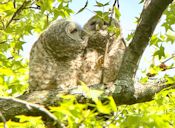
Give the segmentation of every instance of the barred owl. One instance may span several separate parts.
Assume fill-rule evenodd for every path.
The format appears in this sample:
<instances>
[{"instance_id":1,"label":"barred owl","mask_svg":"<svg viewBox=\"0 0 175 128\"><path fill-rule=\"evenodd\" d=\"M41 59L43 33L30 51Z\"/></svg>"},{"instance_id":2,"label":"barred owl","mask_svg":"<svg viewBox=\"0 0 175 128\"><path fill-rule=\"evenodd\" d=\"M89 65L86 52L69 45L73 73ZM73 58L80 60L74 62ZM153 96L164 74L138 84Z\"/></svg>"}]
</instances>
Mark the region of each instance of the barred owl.
<instances>
[{"instance_id":1,"label":"barred owl","mask_svg":"<svg viewBox=\"0 0 175 128\"><path fill-rule=\"evenodd\" d=\"M83 63L81 67L81 71L82 71L80 79L86 83L86 84L90 85L102 83L107 83L112 82L116 79L117 75L117 73L121 64L122 59L124 51L126 47L124 43L119 34L117 35L112 32L108 32L107 28L108 30L109 23L103 20L97 16L93 16L84 26L84 29L88 31L91 35L89 38L87 47L84 55L84 59ZM113 18L111 23L115 28L120 30L119 23L115 20ZM107 50L106 48L107 42L109 42L109 46ZM106 57L104 57L105 53L106 52L107 52ZM104 58L106 59L104 63Z\"/></svg>"},{"instance_id":2,"label":"barred owl","mask_svg":"<svg viewBox=\"0 0 175 128\"><path fill-rule=\"evenodd\" d=\"M37 90L43 90L48 89L46 90L57 88L63 88L65 87L77 85L78 77L79 72L78 74L79 66L80 68L82 62L81 59L85 48L87 44L87 37L85 32L75 23L74 22L63 19L61 20L57 20L52 23L51 24L40 36L39 38L34 44L32 48L30 53L29 70L29 85L30 83L29 89L30 91Z\"/></svg>"}]
</instances>

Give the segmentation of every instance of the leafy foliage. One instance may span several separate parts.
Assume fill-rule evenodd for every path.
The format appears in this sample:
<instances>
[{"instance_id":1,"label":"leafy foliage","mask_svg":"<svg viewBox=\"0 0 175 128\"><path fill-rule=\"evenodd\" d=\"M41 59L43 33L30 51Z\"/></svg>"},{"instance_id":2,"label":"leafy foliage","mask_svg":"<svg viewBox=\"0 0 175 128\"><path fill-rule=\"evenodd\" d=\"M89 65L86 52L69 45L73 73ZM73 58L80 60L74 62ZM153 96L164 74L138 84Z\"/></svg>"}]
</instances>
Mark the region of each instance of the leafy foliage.
<instances>
[{"instance_id":1,"label":"leafy foliage","mask_svg":"<svg viewBox=\"0 0 175 128\"><path fill-rule=\"evenodd\" d=\"M174 68L174 64L175 60L174 55L175 53L173 49L175 40L174 25L174 15L172 15L173 10L174 12L175 6L175 2L168 7L164 13L161 22L160 20L161 27L159 27L159 30L161 30L161 32L153 34L150 41L150 47L154 49L152 52L153 52L152 57L152 61L150 64L149 68L142 72L146 74L146 76L141 78L141 81L147 82L150 78L160 78L161 75L165 81L169 81L172 77L172 75ZM129 36L130 39L133 36ZM167 48L168 47L170 48Z\"/></svg>"},{"instance_id":2,"label":"leafy foliage","mask_svg":"<svg viewBox=\"0 0 175 128\"><path fill-rule=\"evenodd\" d=\"M11 120L7 122L7 126L10 128L45 128L45 126L41 119L41 117L33 117L21 115L16 117L19 119L19 123L17 122L11 121ZM0 124L0 128L3 128L3 125L5 124L1 123Z\"/></svg>"},{"instance_id":3,"label":"leafy foliage","mask_svg":"<svg viewBox=\"0 0 175 128\"><path fill-rule=\"evenodd\" d=\"M25 43L24 37L35 33L39 33L45 29L52 21L59 17L69 17L74 11L68 6L72 0L13 0L1 0L0 3L0 96L16 96L21 94L28 89L28 60L26 60L22 57L21 52ZM154 101L127 106L116 106L112 97L105 97L109 101L104 103L98 98L100 92L89 91L86 87L84 89L86 93L87 97L91 98L95 104L79 104L74 96L70 95L62 95L63 100L58 107L50 107L51 113L52 111L65 127L103 127L116 128L118 127L123 128L128 127L132 128L141 127L148 128L152 127L159 128L165 127L166 128L173 128L175 120L175 90L165 90L155 96ZM162 24L162 28L164 28L166 33L160 34L154 34L151 39L150 44L155 49L153 56L159 64L151 63L148 71L145 71L146 77L142 78L142 82L148 81L150 77L156 76L161 72L165 72L170 69L173 69L174 65L165 63L171 59L175 62L174 55L169 55L165 50L165 44L170 41L172 45L175 39L174 32L175 17L174 16L175 4L171 4L164 14L165 20ZM20 120L18 123L11 120L7 122L8 127L19 128L43 128L45 127L40 117L30 117L22 115L16 117ZM110 11L105 12L103 11L95 11L96 14L105 21L109 22ZM167 73L164 77L168 85L169 84L175 83L175 77ZM103 8L109 5L109 2L103 3L96 1L96 7ZM119 20L121 14L117 8L114 8L115 18ZM119 30L116 30L113 26L108 28L109 30L119 34ZM88 0L84 7L79 10L78 13L82 12L88 5ZM132 38L133 34L127 36L128 41ZM3 127L4 123L0 123L0 127Z\"/></svg>"},{"instance_id":4,"label":"leafy foliage","mask_svg":"<svg viewBox=\"0 0 175 128\"><path fill-rule=\"evenodd\" d=\"M175 109L174 111L175 103L175 90L169 90L167 91L165 90L155 96L154 101L132 105L116 106L112 97L107 97L110 101L106 103L102 103L98 98L93 99L96 104L81 104L77 102L75 96L71 95L62 95L63 100L59 107L50 107L51 110L61 122L63 126L72 128L77 127L96 127L103 128L101 127L114 128L121 128L128 127L133 128L140 127L149 128L151 127L160 128L164 127L169 128L173 128L175 124ZM24 128L22 127L40 128L44 128L43 124L39 117L17 116L20 118L20 122L18 123L11 121L7 121L7 125L15 128L17 127ZM0 126L3 126L3 123L1 123Z\"/></svg>"},{"instance_id":5,"label":"leafy foliage","mask_svg":"<svg viewBox=\"0 0 175 128\"><path fill-rule=\"evenodd\" d=\"M23 49L23 44L26 44L25 39L24 41L25 36L31 35L31 34L40 32L47 27L50 23L52 21L58 17L68 17L74 11L69 8L69 2L71 1L59 1L59 2L52 0L45 0L33 1L29 0L27 1L23 0L11 1L2 0L0 6L0 88L2 93L0 95L3 96L14 95L18 95L24 92L27 88L28 84L27 79L28 81L28 62L22 57L21 52Z\"/></svg>"},{"instance_id":6,"label":"leafy foliage","mask_svg":"<svg viewBox=\"0 0 175 128\"><path fill-rule=\"evenodd\" d=\"M175 113L174 109L175 105L174 98L175 100L175 90L171 90L167 91L163 91L155 96L155 100L147 103L144 103L127 106L116 106L112 98L113 97L108 97L110 102L106 103L102 103L99 99L94 99L95 105L89 104L81 104L77 102L75 96L64 96L63 101L59 107L52 107L50 111L54 112L58 119L62 120L62 121L66 127L100 127L98 128L105 127L113 128L120 127L129 127L133 128L138 127L142 127L146 128L155 127L157 128L166 127L170 128L174 126L175 118Z\"/></svg>"}]
</instances>

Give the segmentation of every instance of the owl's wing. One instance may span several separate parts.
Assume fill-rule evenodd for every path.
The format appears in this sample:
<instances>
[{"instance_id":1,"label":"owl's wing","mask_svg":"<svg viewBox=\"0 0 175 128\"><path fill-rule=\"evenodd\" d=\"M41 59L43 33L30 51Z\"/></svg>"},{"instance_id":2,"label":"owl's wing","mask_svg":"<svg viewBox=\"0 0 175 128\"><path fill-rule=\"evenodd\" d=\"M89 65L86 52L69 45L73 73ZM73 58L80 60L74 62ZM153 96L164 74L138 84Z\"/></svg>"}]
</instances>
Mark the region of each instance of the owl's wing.
<instances>
[{"instance_id":1,"label":"owl's wing","mask_svg":"<svg viewBox=\"0 0 175 128\"><path fill-rule=\"evenodd\" d=\"M104 76L103 81L104 79L104 83L113 82L115 81L113 80L116 80L118 72L120 68L124 54L126 47L121 37L118 37L116 41L115 39L115 42L113 42L109 50L109 53L107 55L107 59L105 65Z\"/></svg>"},{"instance_id":2,"label":"owl's wing","mask_svg":"<svg viewBox=\"0 0 175 128\"><path fill-rule=\"evenodd\" d=\"M30 90L42 90L51 88L55 88L56 86L56 66L52 61L40 60L40 63L32 62L30 64L29 81L30 86Z\"/></svg>"},{"instance_id":3,"label":"owl's wing","mask_svg":"<svg viewBox=\"0 0 175 128\"><path fill-rule=\"evenodd\" d=\"M56 73L56 65L53 59L49 57L45 50L41 41L39 40L37 41L36 41L31 50L30 56L29 67L29 90L41 90L50 88L54 86L56 86L55 83L55 77L54 77Z\"/></svg>"}]
</instances>

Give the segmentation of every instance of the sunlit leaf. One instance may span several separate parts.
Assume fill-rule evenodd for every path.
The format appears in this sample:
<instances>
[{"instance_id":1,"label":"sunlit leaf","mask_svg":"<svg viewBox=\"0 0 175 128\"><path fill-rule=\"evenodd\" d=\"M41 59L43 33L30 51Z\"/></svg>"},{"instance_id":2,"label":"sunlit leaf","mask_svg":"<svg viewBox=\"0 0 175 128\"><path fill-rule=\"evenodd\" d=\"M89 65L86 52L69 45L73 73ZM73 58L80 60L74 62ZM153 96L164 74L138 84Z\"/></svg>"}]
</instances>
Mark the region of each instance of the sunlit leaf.
<instances>
[{"instance_id":1,"label":"sunlit leaf","mask_svg":"<svg viewBox=\"0 0 175 128\"><path fill-rule=\"evenodd\" d=\"M96 5L95 6L99 7L103 7L109 5L109 2L105 3L104 4L97 1L96 0Z\"/></svg>"},{"instance_id":2,"label":"sunlit leaf","mask_svg":"<svg viewBox=\"0 0 175 128\"><path fill-rule=\"evenodd\" d=\"M7 76L9 76L13 75L13 71L11 69L7 68L0 68L0 74Z\"/></svg>"},{"instance_id":3,"label":"sunlit leaf","mask_svg":"<svg viewBox=\"0 0 175 128\"><path fill-rule=\"evenodd\" d=\"M116 6L115 8L114 6L115 18L119 20L121 15L119 10Z\"/></svg>"},{"instance_id":4,"label":"sunlit leaf","mask_svg":"<svg viewBox=\"0 0 175 128\"><path fill-rule=\"evenodd\" d=\"M159 49L160 50L157 50L154 54L154 56L158 56L160 60L162 57L165 57L164 49L165 48L161 45Z\"/></svg>"},{"instance_id":5,"label":"sunlit leaf","mask_svg":"<svg viewBox=\"0 0 175 128\"><path fill-rule=\"evenodd\" d=\"M175 39L175 32L169 30L168 32L167 30L167 42L170 41L172 43L174 43Z\"/></svg>"}]
</instances>

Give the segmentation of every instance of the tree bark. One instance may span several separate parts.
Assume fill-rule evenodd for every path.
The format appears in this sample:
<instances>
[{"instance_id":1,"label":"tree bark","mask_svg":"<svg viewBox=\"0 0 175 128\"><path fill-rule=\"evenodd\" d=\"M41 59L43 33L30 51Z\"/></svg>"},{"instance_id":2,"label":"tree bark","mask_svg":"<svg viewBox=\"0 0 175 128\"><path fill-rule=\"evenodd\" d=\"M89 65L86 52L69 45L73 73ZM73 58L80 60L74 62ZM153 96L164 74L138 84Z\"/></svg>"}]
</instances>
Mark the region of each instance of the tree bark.
<instances>
[{"instance_id":1,"label":"tree bark","mask_svg":"<svg viewBox=\"0 0 175 128\"><path fill-rule=\"evenodd\" d=\"M131 42L127 48L124 54L123 61L120 68L117 79L115 82L115 90L113 94L113 96L116 102L121 103L127 103L134 99L134 95L136 90L134 88L134 79L138 66L140 59L149 41L156 26L162 15L162 14L169 4L171 4L173 0L146 0L144 4L144 7L140 16L138 25L134 34L133 38Z\"/></svg>"},{"instance_id":2,"label":"tree bark","mask_svg":"<svg viewBox=\"0 0 175 128\"><path fill-rule=\"evenodd\" d=\"M2 113L3 117L7 120L15 118L16 115L23 115L38 116L42 116L42 118L46 125L53 128L58 128L62 126L55 116L46 109L49 106L58 106L59 104L62 100L59 96L58 94L60 93L71 94L77 95L77 101L80 103L85 103L83 102L92 103L90 104L94 103L86 97L84 95L83 89L81 89L81 85L80 87L68 90L66 91L68 92L58 90L56 89L51 91L47 90L41 91L36 91L26 94L25 94L21 96L17 98L19 99L13 98L8 98L0 97L0 113ZM162 84L163 85L157 84L152 84L142 85L139 83L137 83L135 89L136 90L134 95L129 102L125 103L121 102L116 102L117 105L128 104L128 105L138 103L144 102L151 101L156 93L160 92L163 89L169 87L168 89L170 89L175 88L175 84L170 85ZM113 91L113 87L114 85L107 88L106 87L106 85L98 85L97 89L97 85L93 86L89 88L93 89L100 90L99 88L105 88L109 91L107 91L102 94L106 95L110 95ZM103 99L103 97L100 97L103 101L107 99ZM4 122L3 121L0 117L0 122ZM101 89L102 92L105 89ZM81 90L83 91L81 93L80 89Z\"/></svg>"}]
</instances>

